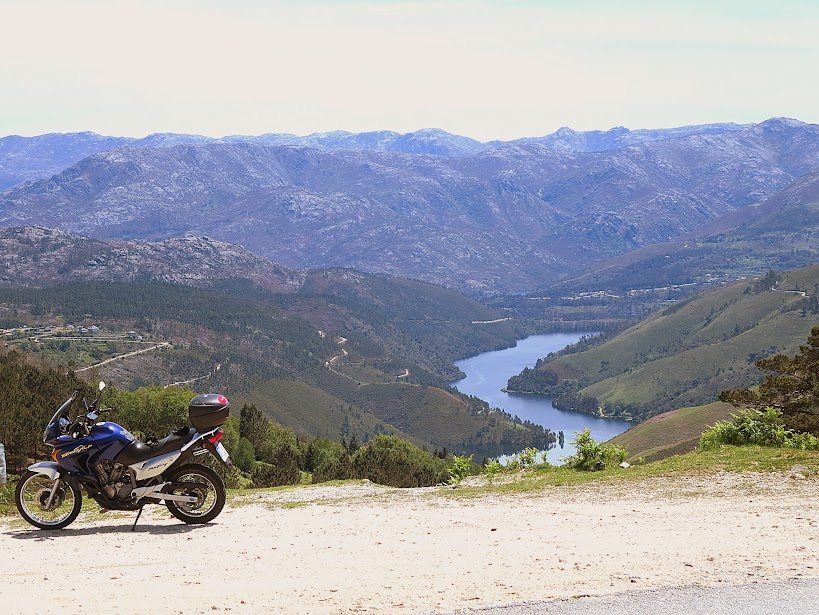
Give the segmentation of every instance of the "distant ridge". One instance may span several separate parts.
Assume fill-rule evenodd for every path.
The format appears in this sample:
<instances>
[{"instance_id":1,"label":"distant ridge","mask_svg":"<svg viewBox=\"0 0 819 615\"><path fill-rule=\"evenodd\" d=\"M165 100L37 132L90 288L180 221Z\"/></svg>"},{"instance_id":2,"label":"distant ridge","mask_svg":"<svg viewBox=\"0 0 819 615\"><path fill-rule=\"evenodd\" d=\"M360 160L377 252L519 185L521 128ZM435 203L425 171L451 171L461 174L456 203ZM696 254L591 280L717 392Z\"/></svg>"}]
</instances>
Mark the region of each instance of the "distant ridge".
<instances>
[{"instance_id":1,"label":"distant ridge","mask_svg":"<svg viewBox=\"0 0 819 615\"><path fill-rule=\"evenodd\" d=\"M645 129L631 131L620 126L607 131L575 131L569 128L562 128L550 135L506 141L481 142L471 138L453 134L438 128L428 128L409 133L400 133L392 131L374 131L359 133L336 131L299 136L287 133L268 133L256 136L244 135L230 135L219 138L179 133L155 133L142 138L104 136L91 132L53 133L29 137L13 135L0 138L0 191L24 181L31 181L53 175L90 155L125 145L150 148L211 143L251 143L263 145L392 152L457 157L467 156L491 149L512 145L538 144L567 151L605 151L653 141L680 138L697 134L715 134L734 131L749 126L731 123L724 123L651 130Z\"/></svg>"},{"instance_id":2,"label":"distant ridge","mask_svg":"<svg viewBox=\"0 0 819 615\"><path fill-rule=\"evenodd\" d=\"M701 134L718 134L740 130L752 126L752 124L716 123L664 129L644 129L630 130L624 127L616 127L606 131L576 131L568 127L564 127L549 135L537 138L524 138L509 142L495 141L490 144L500 146L511 144L520 145L533 143L563 150L581 152L604 152L656 141L678 139Z\"/></svg>"}]
</instances>

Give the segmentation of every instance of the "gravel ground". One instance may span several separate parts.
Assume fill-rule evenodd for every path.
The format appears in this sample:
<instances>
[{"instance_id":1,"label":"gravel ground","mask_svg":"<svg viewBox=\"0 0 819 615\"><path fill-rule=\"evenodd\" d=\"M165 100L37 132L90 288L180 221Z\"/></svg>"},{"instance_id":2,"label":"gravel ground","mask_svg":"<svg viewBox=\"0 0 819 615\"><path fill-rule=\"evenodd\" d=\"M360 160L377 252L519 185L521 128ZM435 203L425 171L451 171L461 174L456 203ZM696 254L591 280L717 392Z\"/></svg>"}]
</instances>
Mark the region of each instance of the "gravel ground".
<instances>
[{"instance_id":1,"label":"gravel ground","mask_svg":"<svg viewBox=\"0 0 819 615\"><path fill-rule=\"evenodd\" d=\"M87 513L66 530L51 532L30 529L14 518L0 521L0 601L4 613L48 613L69 603L74 611L116 613L453 613L525 603L558 606L561 599L690 587L723 587L818 578L817 537L819 480L794 473L760 474L723 472L709 477L546 488L538 492L465 498L455 489L392 489L365 483L259 492L236 498L211 525L187 526L170 517L164 507L147 508L134 533L129 531L134 515Z\"/></svg>"}]
</instances>

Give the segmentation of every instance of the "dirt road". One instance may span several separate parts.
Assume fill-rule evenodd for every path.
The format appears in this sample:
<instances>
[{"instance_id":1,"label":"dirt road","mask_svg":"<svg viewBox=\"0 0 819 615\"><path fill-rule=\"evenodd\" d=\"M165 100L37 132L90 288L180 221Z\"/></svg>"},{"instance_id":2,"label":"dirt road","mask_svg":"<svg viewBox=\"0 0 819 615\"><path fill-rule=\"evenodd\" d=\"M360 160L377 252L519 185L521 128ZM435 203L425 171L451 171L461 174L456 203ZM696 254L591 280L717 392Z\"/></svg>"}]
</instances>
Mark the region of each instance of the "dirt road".
<instances>
[{"instance_id":1,"label":"dirt road","mask_svg":"<svg viewBox=\"0 0 819 615\"><path fill-rule=\"evenodd\" d=\"M43 613L66 610L85 613L438 613L560 597L697 584L713 586L819 576L817 478L798 479L786 474L720 474L713 477L679 480L656 479L631 485L546 489L535 494L460 498L457 491L434 489L394 490L368 484L318 487L255 494L233 502L214 523L204 526L184 526L158 507L147 509L135 532L129 532L133 516L103 516L89 513L68 529L52 533L25 528L18 519L0 521L0 603L3 613Z\"/></svg>"}]
</instances>

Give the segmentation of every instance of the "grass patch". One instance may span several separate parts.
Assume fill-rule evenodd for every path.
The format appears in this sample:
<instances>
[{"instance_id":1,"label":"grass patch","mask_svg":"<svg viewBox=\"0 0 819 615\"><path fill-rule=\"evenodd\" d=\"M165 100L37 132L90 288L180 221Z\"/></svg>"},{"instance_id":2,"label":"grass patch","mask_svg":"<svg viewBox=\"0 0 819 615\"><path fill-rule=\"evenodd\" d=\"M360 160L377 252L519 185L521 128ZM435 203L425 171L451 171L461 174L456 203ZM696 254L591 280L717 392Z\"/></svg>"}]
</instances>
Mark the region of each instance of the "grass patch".
<instances>
[{"instance_id":1,"label":"grass patch","mask_svg":"<svg viewBox=\"0 0 819 615\"><path fill-rule=\"evenodd\" d=\"M281 504L281 508L287 509L302 508L308 506L308 502L298 501L293 501L291 502L285 502Z\"/></svg>"},{"instance_id":2,"label":"grass patch","mask_svg":"<svg viewBox=\"0 0 819 615\"><path fill-rule=\"evenodd\" d=\"M0 517L10 515L17 514L16 507L14 500L14 493L17 482L17 477L10 476L8 481L5 485L0 485Z\"/></svg>"},{"instance_id":3,"label":"grass patch","mask_svg":"<svg viewBox=\"0 0 819 615\"><path fill-rule=\"evenodd\" d=\"M789 471L794 464L806 466L808 475L819 474L819 451L805 451L797 449L754 446L724 446L717 450L693 452L623 469L618 467L597 472L582 472L563 467L542 467L530 472L519 475L510 480L497 480L492 484L461 487L457 489L442 489L436 493L450 497L478 497L494 494L517 494L530 493L552 487L581 487L585 485L602 485L621 486L657 478L705 477L722 471L764 473Z\"/></svg>"}]
</instances>

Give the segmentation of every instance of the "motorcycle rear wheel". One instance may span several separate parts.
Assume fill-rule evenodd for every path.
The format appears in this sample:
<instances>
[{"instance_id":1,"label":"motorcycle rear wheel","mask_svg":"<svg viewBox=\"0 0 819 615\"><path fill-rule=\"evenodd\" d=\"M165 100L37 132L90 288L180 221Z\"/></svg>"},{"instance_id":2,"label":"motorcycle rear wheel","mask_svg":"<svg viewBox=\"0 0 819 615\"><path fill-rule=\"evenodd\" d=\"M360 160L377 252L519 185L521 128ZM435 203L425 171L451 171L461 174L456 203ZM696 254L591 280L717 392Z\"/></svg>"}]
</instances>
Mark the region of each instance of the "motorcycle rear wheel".
<instances>
[{"instance_id":1,"label":"motorcycle rear wheel","mask_svg":"<svg viewBox=\"0 0 819 615\"><path fill-rule=\"evenodd\" d=\"M47 506L55 481L43 474L27 471L20 479L15 490L15 502L18 510L23 518L30 524L41 529L52 530L62 529L74 521L79 514L82 504L82 495L80 489L68 481L61 480L51 506Z\"/></svg>"},{"instance_id":2,"label":"motorcycle rear wheel","mask_svg":"<svg viewBox=\"0 0 819 615\"><path fill-rule=\"evenodd\" d=\"M226 497L226 492L224 483L217 473L208 467L198 464L187 464L177 468L164 478L174 484L164 491L169 493L194 496L198 497L199 501L193 504L188 504L171 501L166 501L166 506L174 517L188 524L203 524L209 522L219 515L225 505Z\"/></svg>"}]
</instances>

